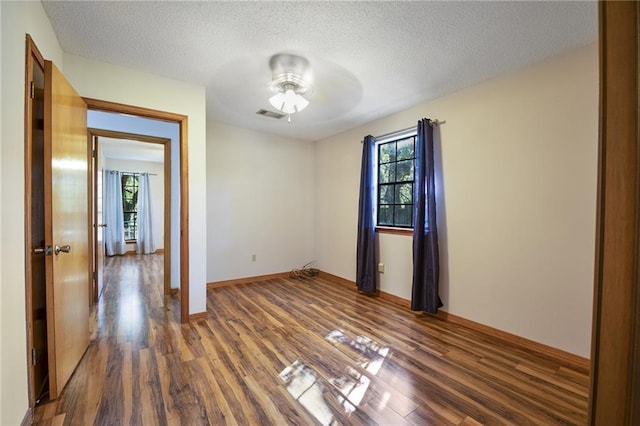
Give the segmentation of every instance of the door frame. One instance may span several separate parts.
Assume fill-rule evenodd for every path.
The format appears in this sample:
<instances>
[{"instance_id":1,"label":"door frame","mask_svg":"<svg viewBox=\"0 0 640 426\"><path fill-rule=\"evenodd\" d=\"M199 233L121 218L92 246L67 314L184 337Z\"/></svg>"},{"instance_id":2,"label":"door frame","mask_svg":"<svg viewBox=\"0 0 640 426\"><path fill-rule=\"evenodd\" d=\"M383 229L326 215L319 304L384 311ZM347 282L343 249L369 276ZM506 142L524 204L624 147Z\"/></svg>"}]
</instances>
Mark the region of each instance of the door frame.
<instances>
[{"instance_id":1,"label":"door frame","mask_svg":"<svg viewBox=\"0 0 640 426\"><path fill-rule=\"evenodd\" d=\"M93 224L90 234L91 239L90 244L92 248L94 263L94 268L97 268L96 262L97 250L97 234L98 230L96 220L97 200L96 196L97 174L99 170L95 169L95 157L100 153L99 138L106 137L115 139L134 140L139 142L163 145L164 157L164 198L163 202L164 232L163 242L164 248L164 262L163 291L165 296L172 294L170 282L171 274L171 172L171 139L132 133L106 130L94 128L88 128L88 139L89 149L94 151L94 159L90 166L90 177L93 181L90 187L90 214ZM97 278L94 274L90 289L92 299L91 303L97 303L99 296L96 282ZM93 143L94 137L98 138L94 148Z\"/></svg>"},{"instance_id":2,"label":"door frame","mask_svg":"<svg viewBox=\"0 0 640 426\"><path fill-rule=\"evenodd\" d=\"M30 83L33 79L33 66L37 62L44 72L44 58L29 34L26 34L25 61L25 98L24 109L25 119L24 128L25 141L24 145L25 151L25 181L24 216L25 244L24 248L25 262L25 296L27 343L27 363L29 407L34 407L36 400L35 378L31 354L34 348L34 336L33 332L34 320L32 312L32 301L33 291L32 270L30 258L31 254L32 216L32 203L31 199L32 193L32 185L31 180L32 166L31 162L33 147L33 136L30 121L33 111L33 101L30 95L31 89Z\"/></svg>"},{"instance_id":3,"label":"door frame","mask_svg":"<svg viewBox=\"0 0 640 426\"><path fill-rule=\"evenodd\" d=\"M180 259L180 288L179 292L180 306L180 323L189 323L189 202L188 191L189 187L188 180L188 117L185 115L161 111L152 109L85 97L83 99L87 105L87 110L92 110L124 114L137 116L179 124L179 158L178 163L180 176L179 180L180 202L180 239L179 243Z\"/></svg>"},{"instance_id":4,"label":"door frame","mask_svg":"<svg viewBox=\"0 0 640 426\"><path fill-rule=\"evenodd\" d=\"M591 380L588 421L590 425L627 424L640 424L640 117L640 6L635 2L610 2L600 1L598 10L599 22L600 103L598 162L598 196L597 207L593 323L592 329Z\"/></svg>"},{"instance_id":5,"label":"door frame","mask_svg":"<svg viewBox=\"0 0 640 426\"><path fill-rule=\"evenodd\" d=\"M188 119L186 115L179 114L130 105L90 98L83 98L87 106L87 110L110 112L132 115L173 123L177 123L180 129L179 158L178 162L180 177L180 240L179 244L180 250L180 322L184 324L189 322L189 178L188 143L187 137Z\"/></svg>"}]
</instances>

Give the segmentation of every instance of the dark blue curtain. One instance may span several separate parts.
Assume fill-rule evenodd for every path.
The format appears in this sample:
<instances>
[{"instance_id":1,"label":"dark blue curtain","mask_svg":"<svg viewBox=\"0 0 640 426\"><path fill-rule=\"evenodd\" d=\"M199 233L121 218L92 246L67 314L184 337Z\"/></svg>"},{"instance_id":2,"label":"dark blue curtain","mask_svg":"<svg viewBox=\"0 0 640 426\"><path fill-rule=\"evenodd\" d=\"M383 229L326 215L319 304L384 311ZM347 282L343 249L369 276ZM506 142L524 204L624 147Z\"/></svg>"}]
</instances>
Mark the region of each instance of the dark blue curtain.
<instances>
[{"instance_id":1,"label":"dark blue curtain","mask_svg":"<svg viewBox=\"0 0 640 426\"><path fill-rule=\"evenodd\" d=\"M358 290L365 293L374 293L378 290L376 282L377 278L375 244L375 226L374 215L375 191L374 182L375 164L374 164L376 144L375 139L371 136L366 136L363 143L360 188L358 219L356 282Z\"/></svg>"},{"instance_id":2,"label":"dark blue curtain","mask_svg":"<svg viewBox=\"0 0 640 426\"><path fill-rule=\"evenodd\" d=\"M434 155L433 129L430 120L423 119L418 122L417 129L414 198L413 268L413 276L411 309L415 311L422 311L435 314L442 305L438 292L439 276L439 262L438 239L436 218Z\"/></svg>"}]
</instances>

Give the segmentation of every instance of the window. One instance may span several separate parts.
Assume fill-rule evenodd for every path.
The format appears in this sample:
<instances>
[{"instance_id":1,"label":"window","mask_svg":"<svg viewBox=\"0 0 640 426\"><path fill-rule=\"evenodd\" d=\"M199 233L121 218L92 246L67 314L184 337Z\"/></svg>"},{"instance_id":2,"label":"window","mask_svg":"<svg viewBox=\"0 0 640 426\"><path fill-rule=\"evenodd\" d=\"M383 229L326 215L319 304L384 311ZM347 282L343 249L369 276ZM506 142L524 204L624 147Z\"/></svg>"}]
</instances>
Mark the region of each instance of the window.
<instances>
[{"instance_id":1,"label":"window","mask_svg":"<svg viewBox=\"0 0 640 426\"><path fill-rule=\"evenodd\" d=\"M413 200L415 157L415 135L396 139L379 143L377 149L378 184L377 225L404 228L413 228Z\"/></svg>"},{"instance_id":2,"label":"window","mask_svg":"<svg viewBox=\"0 0 640 426\"><path fill-rule=\"evenodd\" d=\"M121 175L122 194L124 221L124 225L125 241L135 241L137 238L137 205L139 181L139 174L123 172Z\"/></svg>"}]
</instances>

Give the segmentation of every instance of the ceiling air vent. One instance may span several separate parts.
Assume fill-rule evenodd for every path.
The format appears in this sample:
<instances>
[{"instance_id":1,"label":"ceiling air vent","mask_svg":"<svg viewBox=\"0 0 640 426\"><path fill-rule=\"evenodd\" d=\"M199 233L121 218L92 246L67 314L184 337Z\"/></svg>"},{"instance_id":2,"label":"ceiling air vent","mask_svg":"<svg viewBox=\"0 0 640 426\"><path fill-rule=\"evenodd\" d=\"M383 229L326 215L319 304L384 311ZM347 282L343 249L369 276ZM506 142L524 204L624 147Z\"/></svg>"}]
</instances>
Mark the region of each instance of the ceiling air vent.
<instances>
[{"instance_id":1,"label":"ceiling air vent","mask_svg":"<svg viewBox=\"0 0 640 426\"><path fill-rule=\"evenodd\" d=\"M284 115L286 114L282 114L267 110L263 109L261 109L256 112L256 114L271 118L280 119L286 116Z\"/></svg>"}]
</instances>

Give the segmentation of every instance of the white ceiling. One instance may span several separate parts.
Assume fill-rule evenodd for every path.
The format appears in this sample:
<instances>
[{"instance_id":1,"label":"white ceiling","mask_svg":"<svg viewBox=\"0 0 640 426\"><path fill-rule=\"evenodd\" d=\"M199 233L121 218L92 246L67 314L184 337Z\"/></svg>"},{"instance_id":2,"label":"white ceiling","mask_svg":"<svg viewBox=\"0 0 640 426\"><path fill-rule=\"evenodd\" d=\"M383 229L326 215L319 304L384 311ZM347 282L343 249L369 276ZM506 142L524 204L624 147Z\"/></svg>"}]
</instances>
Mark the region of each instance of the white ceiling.
<instances>
[{"instance_id":1,"label":"white ceiling","mask_svg":"<svg viewBox=\"0 0 640 426\"><path fill-rule=\"evenodd\" d=\"M103 156L110 159L129 160L155 162L164 163L164 145L155 143L149 143L131 140L110 138L106 137L99 137L99 146Z\"/></svg>"},{"instance_id":2,"label":"white ceiling","mask_svg":"<svg viewBox=\"0 0 640 426\"><path fill-rule=\"evenodd\" d=\"M42 1L62 47L66 52L205 86L208 119L238 126L306 140L321 139L416 104L597 41L597 6L595 2L348 2L266 2L148 2ZM292 116L292 123L256 115L257 109L269 109L267 85L271 79L269 57L282 52L299 54L309 59L314 77L314 89L308 109Z\"/></svg>"}]
</instances>

